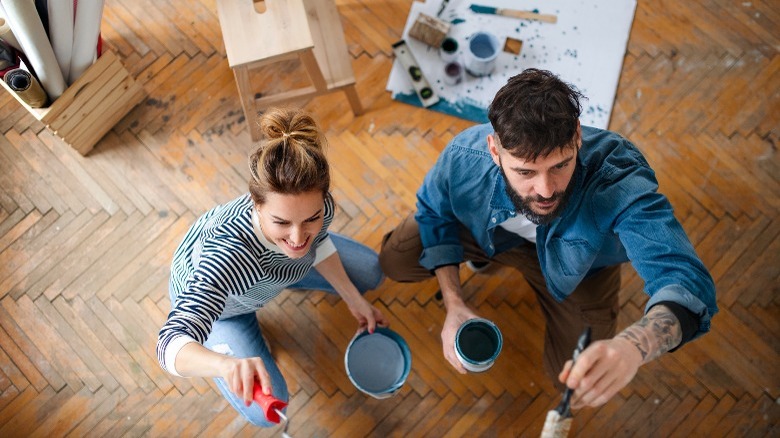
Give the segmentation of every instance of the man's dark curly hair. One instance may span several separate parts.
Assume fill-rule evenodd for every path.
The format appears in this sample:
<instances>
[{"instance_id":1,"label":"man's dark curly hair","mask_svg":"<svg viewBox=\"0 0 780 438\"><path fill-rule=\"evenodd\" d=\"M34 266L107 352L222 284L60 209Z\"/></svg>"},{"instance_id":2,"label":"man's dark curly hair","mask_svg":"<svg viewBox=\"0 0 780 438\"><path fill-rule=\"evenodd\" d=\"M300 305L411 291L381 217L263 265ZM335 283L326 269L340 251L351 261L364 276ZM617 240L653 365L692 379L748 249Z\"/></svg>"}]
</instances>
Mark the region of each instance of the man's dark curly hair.
<instances>
[{"instance_id":1,"label":"man's dark curly hair","mask_svg":"<svg viewBox=\"0 0 780 438\"><path fill-rule=\"evenodd\" d=\"M551 72L537 69L527 69L512 78L498 91L489 108L488 117L499 139L501 146L508 150L513 156L534 162L539 157L545 157L557 149L576 146L572 142L576 132L578 120L582 110L580 99L585 97L571 85L564 82Z\"/></svg>"}]
</instances>

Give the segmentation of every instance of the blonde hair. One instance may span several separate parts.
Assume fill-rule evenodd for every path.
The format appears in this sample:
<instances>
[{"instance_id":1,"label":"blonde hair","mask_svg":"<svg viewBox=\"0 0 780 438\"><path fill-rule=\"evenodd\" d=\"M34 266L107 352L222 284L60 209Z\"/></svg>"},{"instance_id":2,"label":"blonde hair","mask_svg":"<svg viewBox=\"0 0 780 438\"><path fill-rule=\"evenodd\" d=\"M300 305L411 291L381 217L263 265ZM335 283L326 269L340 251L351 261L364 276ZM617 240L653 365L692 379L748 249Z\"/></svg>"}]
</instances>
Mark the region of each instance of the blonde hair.
<instances>
[{"instance_id":1,"label":"blonde hair","mask_svg":"<svg viewBox=\"0 0 780 438\"><path fill-rule=\"evenodd\" d=\"M251 176L249 183L250 194L256 205L265 204L267 193L272 192L282 194L298 194L315 190L321 191L324 198L329 191L330 181L329 166L324 153L326 141L312 117L302 110L289 108L274 108L266 111L259 121L263 139L259 147L249 158L249 164Z\"/></svg>"}]
</instances>

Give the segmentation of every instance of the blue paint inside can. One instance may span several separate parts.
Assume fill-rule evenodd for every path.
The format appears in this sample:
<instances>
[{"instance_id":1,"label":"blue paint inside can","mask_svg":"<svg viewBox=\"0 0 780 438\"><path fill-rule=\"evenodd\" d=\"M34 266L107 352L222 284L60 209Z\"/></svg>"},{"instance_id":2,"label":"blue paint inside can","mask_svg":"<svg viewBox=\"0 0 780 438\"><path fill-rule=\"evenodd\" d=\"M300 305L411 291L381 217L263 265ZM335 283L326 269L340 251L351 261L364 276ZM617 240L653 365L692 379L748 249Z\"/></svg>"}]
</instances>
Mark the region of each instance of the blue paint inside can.
<instances>
[{"instance_id":1,"label":"blue paint inside can","mask_svg":"<svg viewBox=\"0 0 780 438\"><path fill-rule=\"evenodd\" d=\"M493 43L489 36L485 34L476 34L471 40L469 46L471 51L476 57L480 58L487 59L493 56L496 52L496 48Z\"/></svg>"}]
</instances>

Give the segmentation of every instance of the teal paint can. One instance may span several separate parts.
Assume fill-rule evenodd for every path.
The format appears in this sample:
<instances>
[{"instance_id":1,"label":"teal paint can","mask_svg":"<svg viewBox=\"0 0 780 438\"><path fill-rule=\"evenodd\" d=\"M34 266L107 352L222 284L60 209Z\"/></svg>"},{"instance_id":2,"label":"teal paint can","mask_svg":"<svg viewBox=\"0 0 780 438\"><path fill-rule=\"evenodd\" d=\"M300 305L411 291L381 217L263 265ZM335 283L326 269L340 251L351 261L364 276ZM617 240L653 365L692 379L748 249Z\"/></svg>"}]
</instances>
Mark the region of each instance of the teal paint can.
<instances>
[{"instance_id":1,"label":"teal paint can","mask_svg":"<svg viewBox=\"0 0 780 438\"><path fill-rule=\"evenodd\" d=\"M474 318L466 321L460 326L456 334L455 341L455 348L458 359L466 370L474 372L482 372L488 370L494 363L501 351L503 341L501 333L497 326L491 321L481 318Z\"/></svg>"}]
</instances>

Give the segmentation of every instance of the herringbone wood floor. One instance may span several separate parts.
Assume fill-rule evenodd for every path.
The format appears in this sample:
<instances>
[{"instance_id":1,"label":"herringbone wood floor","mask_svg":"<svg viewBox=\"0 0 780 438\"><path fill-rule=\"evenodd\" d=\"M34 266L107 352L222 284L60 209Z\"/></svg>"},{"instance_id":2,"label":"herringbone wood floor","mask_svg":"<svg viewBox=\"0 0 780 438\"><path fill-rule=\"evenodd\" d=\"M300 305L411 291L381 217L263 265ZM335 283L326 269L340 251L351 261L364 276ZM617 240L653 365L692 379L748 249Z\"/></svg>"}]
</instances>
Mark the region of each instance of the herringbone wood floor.
<instances>
[{"instance_id":1,"label":"herringbone wood floor","mask_svg":"<svg viewBox=\"0 0 780 438\"><path fill-rule=\"evenodd\" d=\"M149 94L85 159L68 148L3 92L0 101L0 436L278 436L280 429L257 430L236 416L208 379L177 379L162 372L154 356L155 336L169 308L166 286L170 254L194 218L215 204L231 199L246 190L246 156L252 147L223 48L213 0L185 1L107 0L102 31L107 45L118 52ZM780 164L778 160L780 11L776 1L639 1L610 127L637 142L655 168L661 185L717 283L721 310L709 335L642 369L632 383L604 407L577 412L573 429L581 436L778 436L780 385L780 267ZM262 311L260 317L293 393L289 412L292 436L538 436L545 414L559 399L540 371L542 321L538 307L520 275L507 271L476 275L462 271L469 303L501 326L508 341L497 365L487 373L463 377L452 372L441 356L439 336L444 310L434 297L436 284L400 285L389 281L369 296L392 319L392 326L408 340L414 356L411 376L399 396L382 401L368 398L352 388L343 370L343 352L355 328L343 304L320 293L286 293ZM338 0L365 115L353 118L341 93L302 102L327 130L339 213L334 229L378 248L381 237L414 207L414 194L424 174L451 137L472 123L393 102L384 88L391 65L391 46L401 35L411 0ZM621 327L638 318L645 302L641 281L625 266ZM262 82L280 88L295 80L293 64L263 72Z\"/></svg>"}]
</instances>

